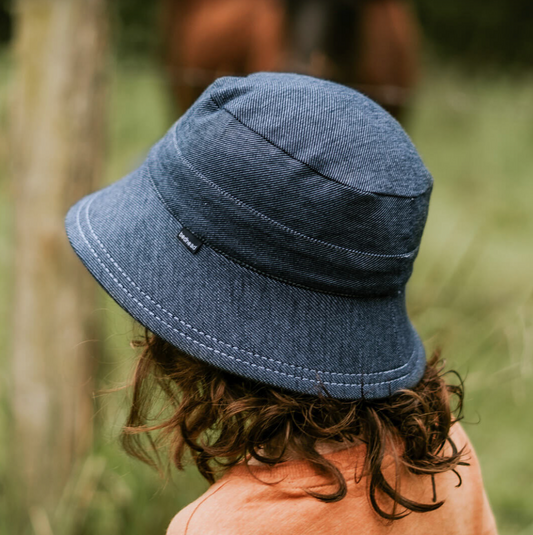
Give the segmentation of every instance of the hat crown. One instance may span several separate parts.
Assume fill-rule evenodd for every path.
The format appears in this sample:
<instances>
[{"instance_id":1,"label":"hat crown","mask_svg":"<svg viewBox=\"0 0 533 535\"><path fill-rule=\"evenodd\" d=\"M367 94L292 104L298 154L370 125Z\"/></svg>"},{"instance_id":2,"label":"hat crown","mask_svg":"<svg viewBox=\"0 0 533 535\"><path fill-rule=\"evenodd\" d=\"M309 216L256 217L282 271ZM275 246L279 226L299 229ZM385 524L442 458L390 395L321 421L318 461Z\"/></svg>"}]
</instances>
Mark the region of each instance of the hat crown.
<instances>
[{"instance_id":1,"label":"hat crown","mask_svg":"<svg viewBox=\"0 0 533 535\"><path fill-rule=\"evenodd\" d=\"M323 176L352 188L366 192L407 197L418 196L432 186L432 179L411 141L399 123L376 103L355 90L339 84L303 75L283 73L258 73L245 77L223 77L214 82L204 94L238 121L295 159L305 164Z\"/></svg>"},{"instance_id":2,"label":"hat crown","mask_svg":"<svg viewBox=\"0 0 533 535\"><path fill-rule=\"evenodd\" d=\"M315 290L351 295L391 294L400 289L409 278L426 219L432 180L411 142L399 124L379 106L353 89L303 75L272 73L258 73L244 78L224 77L213 83L155 147L148 161L155 187L175 217L201 240L232 259L270 276Z\"/></svg>"}]
</instances>

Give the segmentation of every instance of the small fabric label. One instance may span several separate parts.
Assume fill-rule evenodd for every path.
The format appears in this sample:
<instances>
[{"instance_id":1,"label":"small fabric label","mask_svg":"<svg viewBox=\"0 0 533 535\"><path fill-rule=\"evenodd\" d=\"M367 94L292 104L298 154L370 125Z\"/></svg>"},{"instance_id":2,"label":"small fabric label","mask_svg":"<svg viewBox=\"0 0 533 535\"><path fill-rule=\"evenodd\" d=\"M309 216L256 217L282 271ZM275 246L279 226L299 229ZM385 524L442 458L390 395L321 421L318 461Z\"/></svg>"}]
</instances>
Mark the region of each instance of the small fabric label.
<instances>
[{"instance_id":1,"label":"small fabric label","mask_svg":"<svg viewBox=\"0 0 533 535\"><path fill-rule=\"evenodd\" d=\"M194 254L198 252L202 244L202 243L194 234L184 227L182 228L177 236L180 241L185 245L190 252Z\"/></svg>"}]
</instances>

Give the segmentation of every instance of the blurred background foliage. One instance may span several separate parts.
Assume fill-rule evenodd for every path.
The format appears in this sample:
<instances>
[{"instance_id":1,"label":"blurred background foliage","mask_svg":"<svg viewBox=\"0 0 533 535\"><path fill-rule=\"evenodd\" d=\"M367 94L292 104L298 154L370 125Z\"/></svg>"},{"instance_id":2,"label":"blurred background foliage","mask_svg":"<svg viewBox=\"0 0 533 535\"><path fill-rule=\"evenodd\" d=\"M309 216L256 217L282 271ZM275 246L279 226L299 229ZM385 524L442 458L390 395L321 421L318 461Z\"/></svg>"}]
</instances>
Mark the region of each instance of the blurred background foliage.
<instances>
[{"instance_id":1,"label":"blurred background foliage","mask_svg":"<svg viewBox=\"0 0 533 535\"><path fill-rule=\"evenodd\" d=\"M408 130L436 181L426 232L409 288L409 311L429 350L441 346L448 364L466 377L465 427L479 455L488 494L502 535L533 535L533 422L533 207L533 72L533 4L528 0L448 0L444 2L416 0L415 5L424 36L424 75L410 110ZM9 439L12 421L5 368L10 356L2 344L0 358L0 535L127 534L163 533L173 514L208 488L192 468L165 484L152 470L126 457L116 441L130 400L126 389L94 396L96 434L93 450L76 468L56 514L53 533L38 510L23 511L18 500L16 475L12 473L4 445ZM174 121L171 100L158 59L160 43L156 30L157 3L137 0L119 0L111 3L114 47L110 83L106 165L102 185L114 181L136 167L151 146ZM9 298L12 275L12 206L7 179L7 150L6 129L9 84L13 67L8 47L12 32L9 1L2 0L0 10L0 162L0 339L8 340ZM98 390L113 389L128 382L135 353L127 343L140 332L131 319L96 286L102 306L96 311L104 329L104 352L97 378Z\"/></svg>"},{"instance_id":2,"label":"blurred background foliage","mask_svg":"<svg viewBox=\"0 0 533 535\"><path fill-rule=\"evenodd\" d=\"M533 67L533 42L531 38L533 15L533 3L529 0L447 0L443 3L432 0L414 0L413 5L423 30L426 48L441 60L448 60L469 69L483 70L500 68L517 70ZM133 58L150 57L157 53L160 43L158 34L152 31L157 17L158 2L146 2L142 0L117 0L112 4L116 26L115 41L119 55L124 58Z\"/></svg>"},{"instance_id":3,"label":"blurred background foliage","mask_svg":"<svg viewBox=\"0 0 533 535\"><path fill-rule=\"evenodd\" d=\"M531 35L533 16L533 3L527 0L470 0L466 3L459 0L448 0L444 2L437 2L430 0L415 0L416 11L422 26L427 45L440 58L453 61L471 69L512 69L531 68L533 64L533 42Z\"/></svg>"},{"instance_id":4,"label":"blurred background foliage","mask_svg":"<svg viewBox=\"0 0 533 535\"><path fill-rule=\"evenodd\" d=\"M528 0L450 0L439 2L431 0L413 0L413 7L422 26L426 48L440 59L449 60L456 64L475 69L500 68L516 70L533 67L533 42L531 38L533 15L533 3ZM138 60L156 57L160 44L160 34L154 30L158 15L159 3L140 0L115 0L110 5L113 22L113 40L118 57ZM13 0L0 0L0 44L6 45L12 37L12 18Z\"/></svg>"}]
</instances>

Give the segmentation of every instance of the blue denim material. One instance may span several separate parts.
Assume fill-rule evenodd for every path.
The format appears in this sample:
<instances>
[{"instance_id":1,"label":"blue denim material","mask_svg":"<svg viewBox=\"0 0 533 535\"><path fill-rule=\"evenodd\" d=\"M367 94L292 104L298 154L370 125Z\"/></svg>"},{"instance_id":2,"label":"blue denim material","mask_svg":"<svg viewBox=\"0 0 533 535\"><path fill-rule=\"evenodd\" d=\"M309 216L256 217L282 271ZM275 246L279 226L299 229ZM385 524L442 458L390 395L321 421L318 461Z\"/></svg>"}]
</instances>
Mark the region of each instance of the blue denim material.
<instances>
[{"instance_id":1,"label":"blue denim material","mask_svg":"<svg viewBox=\"0 0 533 535\"><path fill-rule=\"evenodd\" d=\"M425 368L425 352L405 310L405 284L410 276L427 216L432 179L407 135L396 121L372 101L352 89L303 75L259 73L245 77L223 77L214 82L185 114L151 150L145 162L128 176L80 200L67 212L66 231L73 248L96 279L115 300L139 322L189 354L235 374L294 391L317 394L323 386L333 397L349 399L386 397L419 381ZM183 226L203 243L194 255L177 237Z\"/></svg>"}]
</instances>

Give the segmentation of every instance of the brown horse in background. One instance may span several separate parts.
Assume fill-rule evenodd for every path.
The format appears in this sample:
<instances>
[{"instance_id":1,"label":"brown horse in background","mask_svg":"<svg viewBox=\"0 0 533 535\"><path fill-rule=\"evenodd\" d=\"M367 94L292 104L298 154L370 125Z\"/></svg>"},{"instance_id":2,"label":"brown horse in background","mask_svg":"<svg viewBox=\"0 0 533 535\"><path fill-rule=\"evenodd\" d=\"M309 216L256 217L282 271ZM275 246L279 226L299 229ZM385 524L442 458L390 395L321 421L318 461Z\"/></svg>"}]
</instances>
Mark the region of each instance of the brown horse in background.
<instances>
[{"instance_id":1,"label":"brown horse in background","mask_svg":"<svg viewBox=\"0 0 533 535\"><path fill-rule=\"evenodd\" d=\"M162 21L164 28L164 46L165 62L175 100L180 111L186 110L209 84L216 78L223 75L242 75L259 71L283 71L298 72L329 79L357 88L378 102L394 115L401 118L417 80L418 68L418 28L408 0L163 0Z\"/></svg>"}]
</instances>

